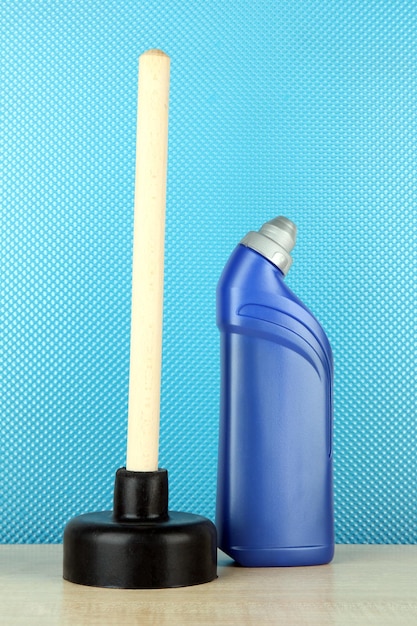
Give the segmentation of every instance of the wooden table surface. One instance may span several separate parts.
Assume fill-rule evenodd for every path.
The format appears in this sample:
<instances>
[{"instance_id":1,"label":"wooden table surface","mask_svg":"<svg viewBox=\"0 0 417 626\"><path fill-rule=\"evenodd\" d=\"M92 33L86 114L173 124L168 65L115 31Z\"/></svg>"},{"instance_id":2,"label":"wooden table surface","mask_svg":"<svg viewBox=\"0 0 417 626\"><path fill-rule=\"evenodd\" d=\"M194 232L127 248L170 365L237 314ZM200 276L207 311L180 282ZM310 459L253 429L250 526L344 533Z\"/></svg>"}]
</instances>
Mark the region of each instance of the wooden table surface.
<instances>
[{"instance_id":1,"label":"wooden table surface","mask_svg":"<svg viewBox=\"0 0 417 626\"><path fill-rule=\"evenodd\" d=\"M219 553L218 580L207 584L177 589L151 590L118 590L83 587L62 580L62 545L0 546L0 626L65 625L71 626L190 625L252 625L275 624L284 626L299 625L396 625L400 626L417 625L417 546L338 545L333 563L317 567L252 569L235 566L231 560Z\"/></svg>"}]
</instances>

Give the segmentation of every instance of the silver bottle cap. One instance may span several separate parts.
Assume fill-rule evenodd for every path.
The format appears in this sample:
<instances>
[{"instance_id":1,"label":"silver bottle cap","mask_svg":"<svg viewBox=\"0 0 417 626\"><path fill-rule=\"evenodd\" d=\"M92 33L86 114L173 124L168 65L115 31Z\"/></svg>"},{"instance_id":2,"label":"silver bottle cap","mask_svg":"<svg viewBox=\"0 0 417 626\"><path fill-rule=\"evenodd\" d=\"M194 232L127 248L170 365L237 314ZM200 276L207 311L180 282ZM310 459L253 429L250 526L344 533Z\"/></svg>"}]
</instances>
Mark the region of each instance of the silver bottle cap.
<instances>
[{"instance_id":1,"label":"silver bottle cap","mask_svg":"<svg viewBox=\"0 0 417 626\"><path fill-rule=\"evenodd\" d=\"M287 218L283 216L279 216L264 224L258 232L251 231L241 241L242 244L253 249L261 254L273 263L286 275L292 264L292 260L290 253L295 246L297 229L296 225Z\"/></svg>"}]
</instances>

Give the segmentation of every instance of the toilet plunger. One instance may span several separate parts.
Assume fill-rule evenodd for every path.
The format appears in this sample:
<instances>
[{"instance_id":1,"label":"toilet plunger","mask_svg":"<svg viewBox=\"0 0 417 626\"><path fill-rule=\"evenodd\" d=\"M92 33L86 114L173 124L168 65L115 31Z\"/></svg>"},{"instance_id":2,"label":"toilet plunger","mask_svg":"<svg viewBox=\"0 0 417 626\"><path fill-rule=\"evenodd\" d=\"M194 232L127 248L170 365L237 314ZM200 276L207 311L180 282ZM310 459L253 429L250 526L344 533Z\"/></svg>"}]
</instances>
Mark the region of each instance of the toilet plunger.
<instances>
[{"instance_id":1,"label":"toilet plunger","mask_svg":"<svg viewBox=\"0 0 417 626\"><path fill-rule=\"evenodd\" d=\"M135 194L131 326L127 453L126 467L116 470L113 510L85 514L72 519L65 527L63 574L65 580L84 585L118 588L158 588L187 586L208 582L216 578L216 530L212 522L202 516L168 510L168 473L158 467L159 425L162 337L163 281L169 85L170 58L160 50L149 50L140 56Z\"/></svg>"}]
</instances>

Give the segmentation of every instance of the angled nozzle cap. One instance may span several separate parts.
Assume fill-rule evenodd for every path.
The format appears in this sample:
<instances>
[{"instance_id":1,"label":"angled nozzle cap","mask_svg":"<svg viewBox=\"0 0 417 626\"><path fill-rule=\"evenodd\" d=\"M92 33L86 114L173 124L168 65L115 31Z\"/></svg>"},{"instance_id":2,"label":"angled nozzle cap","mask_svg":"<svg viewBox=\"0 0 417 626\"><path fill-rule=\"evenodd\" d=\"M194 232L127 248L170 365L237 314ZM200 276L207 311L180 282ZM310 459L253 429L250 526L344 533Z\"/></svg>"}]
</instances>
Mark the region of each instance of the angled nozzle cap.
<instances>
[{"instance_id":1,"label":"angled nozzle cap","mask_svg":"<svg viewBox=\"0 0 417 626\"><path fill-rule=\"evenodd\" d=\"M250 231L240 243L255 250L276 265L282 272L286 276L292 264L292 259L290 253L295 246L297 229L295 224L287 218L283 216L279 216L264 224L258 232Z\"/></svg>"}]
</instances>

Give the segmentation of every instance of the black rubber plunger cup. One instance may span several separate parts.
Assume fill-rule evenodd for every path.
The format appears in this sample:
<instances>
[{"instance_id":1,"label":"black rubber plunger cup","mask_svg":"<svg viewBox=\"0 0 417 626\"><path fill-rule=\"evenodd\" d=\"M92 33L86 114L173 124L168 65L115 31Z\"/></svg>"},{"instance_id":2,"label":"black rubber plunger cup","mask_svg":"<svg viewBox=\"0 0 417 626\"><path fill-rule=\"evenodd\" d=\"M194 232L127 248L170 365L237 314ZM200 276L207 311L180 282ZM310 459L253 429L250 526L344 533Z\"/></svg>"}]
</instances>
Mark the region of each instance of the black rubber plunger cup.
<instances>
[{"instance_id":1,"label":"black rubber plunger cup","mask_svg":"<svg viewBox=\"0 0 417 626\"><path fill-rule=\"evenodd\" d=\"M67 524L64 534L64 556L63 575L65 580L84 585L113 588L162 588L187 586L209 582L216 578L217 554L216 528L210 520L195 514L168 511L168 473L163 469L153 472L134 472L121 468L116 472L113 511L90 513L74 518Z\"/></svg>"}]
</instances>

